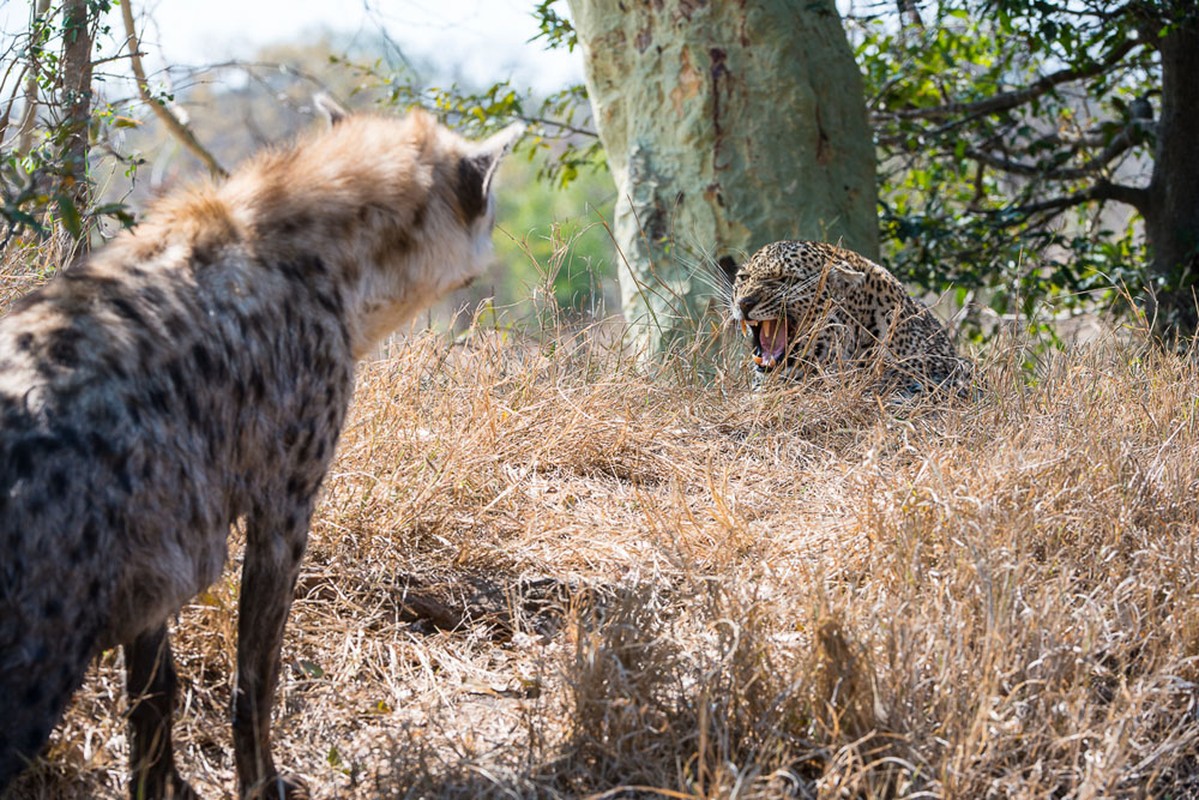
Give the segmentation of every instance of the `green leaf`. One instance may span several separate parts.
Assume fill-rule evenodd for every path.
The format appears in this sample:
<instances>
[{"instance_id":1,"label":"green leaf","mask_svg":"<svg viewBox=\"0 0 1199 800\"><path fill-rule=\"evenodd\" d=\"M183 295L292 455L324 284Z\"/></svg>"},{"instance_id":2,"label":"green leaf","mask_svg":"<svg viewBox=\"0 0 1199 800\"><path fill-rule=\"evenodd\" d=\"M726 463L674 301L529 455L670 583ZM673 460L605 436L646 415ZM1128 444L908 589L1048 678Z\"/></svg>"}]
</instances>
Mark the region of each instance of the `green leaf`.
<instances>
[{"instance_id":1,"label":"green leaf","mask_svg":"<svg viewBox=\"0 0 1199 800\"><path fill-rule=\"evenodd\" d=\"M82 220L73 198L65 192L61 192L55 195L55 201L59 211L59 220L72 238L78 240L82 235Z\"/></svg>"},{"instance_id":2,"label":"green leaf","mask_svg":"<svg viewBox=\"0 0 1199 800\"><path fill-rule=\"evenodd\" d=\"M297 663L300 669L307 677L316 679L323 678L326 673L318 664L310 660L301 660Z\"/></svg>"}]
</instances>

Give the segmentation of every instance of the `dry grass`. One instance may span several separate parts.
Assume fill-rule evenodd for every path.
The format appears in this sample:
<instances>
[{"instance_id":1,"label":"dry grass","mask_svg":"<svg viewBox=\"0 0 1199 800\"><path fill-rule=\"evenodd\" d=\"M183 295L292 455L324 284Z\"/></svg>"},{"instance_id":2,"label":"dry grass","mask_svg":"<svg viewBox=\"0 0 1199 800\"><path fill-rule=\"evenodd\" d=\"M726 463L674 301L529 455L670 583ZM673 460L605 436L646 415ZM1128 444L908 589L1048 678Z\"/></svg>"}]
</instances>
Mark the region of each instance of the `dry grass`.
<instances>
[{"instance_id":1,"label":"dry grass","mask_svg":"<svg viewBox=\"0 0 1199 800\"><path fill-rule=\"evenodd\" d=\"M981 370L988 384L975 403L956 407L888 406L828 385L750 393L734 370L740 352L701 381L686 364L650 379L594 331L530 341L479 333L456 347L433 335L416 336L362 369L352 418L326 486L288 632L276 722L276 760L304 776L318 797L1199 797L1199 553L1199 435L1196 360L1116 341L1045 357L1027 381L1021 347L996 345ZM184 692L176 742L182 769L207 797L232 796L234 783L228 724L238 578L236 557L224 579L182 612L175 637ZM24 778L12 797L124 797L126 752L119 652L99 658L42 764Z\"/></svg>"}]
</instances>

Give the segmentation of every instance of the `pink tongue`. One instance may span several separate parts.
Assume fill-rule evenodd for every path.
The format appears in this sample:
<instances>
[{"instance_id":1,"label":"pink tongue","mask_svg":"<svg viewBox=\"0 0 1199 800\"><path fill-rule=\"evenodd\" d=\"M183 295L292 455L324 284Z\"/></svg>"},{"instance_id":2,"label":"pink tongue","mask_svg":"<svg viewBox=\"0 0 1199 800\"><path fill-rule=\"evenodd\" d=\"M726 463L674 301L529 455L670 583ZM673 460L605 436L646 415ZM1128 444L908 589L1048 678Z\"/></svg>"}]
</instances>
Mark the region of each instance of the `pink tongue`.
<instances>
[{"instance_id":1,"label":"pink tongue","mask_svg":"<svg viewBox=\"0 0 1199 800\"><path fill-rule=\"evenodd\" d=\"M760 341L763 352L763 359L767 361L776 362L783 358L787 341L787 329L786 320L784 319L769 326L769 333L764 331Z\"/></svg>"}]
</instances>

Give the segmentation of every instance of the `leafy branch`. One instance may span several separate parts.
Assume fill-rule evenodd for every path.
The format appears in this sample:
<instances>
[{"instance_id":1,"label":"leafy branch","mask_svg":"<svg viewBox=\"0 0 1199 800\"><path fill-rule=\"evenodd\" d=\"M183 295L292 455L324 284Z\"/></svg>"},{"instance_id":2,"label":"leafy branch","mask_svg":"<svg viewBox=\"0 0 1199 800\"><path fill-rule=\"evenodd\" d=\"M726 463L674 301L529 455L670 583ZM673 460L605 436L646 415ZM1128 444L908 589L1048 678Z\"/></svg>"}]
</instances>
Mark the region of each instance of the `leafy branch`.
<instances>
[{"instance_id":1,"label":"leafy branch","mask_svg":"<svg viewBox=\"0 0 1199 800\"><path fill-rule=\"evenodd\" d=\"M1085 80L1104 74L1119 66L1126 56L1141 45L1140 41L1126 38L1103 58L1084 67L1062 69L1044 77L1021 89L998 93L984 100L972 102L950 102L928 108L907 108L888 111L882 110L875 113L903 120L916 119L943 120L952 117L975 118L981 116L993 115L1013 110L1043 96L1063 84ZM883 105L877 101L873 104L877 107Z\"/></svg>"}]
</instances>

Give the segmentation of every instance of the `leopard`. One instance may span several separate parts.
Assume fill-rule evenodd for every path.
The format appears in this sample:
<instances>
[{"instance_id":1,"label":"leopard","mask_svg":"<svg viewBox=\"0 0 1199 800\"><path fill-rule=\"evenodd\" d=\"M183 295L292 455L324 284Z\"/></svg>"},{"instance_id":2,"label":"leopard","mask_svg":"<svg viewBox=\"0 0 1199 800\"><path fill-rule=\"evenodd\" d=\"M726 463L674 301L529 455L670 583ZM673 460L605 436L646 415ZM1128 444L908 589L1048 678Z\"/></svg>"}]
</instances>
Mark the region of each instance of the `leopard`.
<instances>
[{"instance_id":1,"label":"leopard","mask_svg":"<svg viewBox=\"0 0 1199 800\"><path fill-rule=\"evenodd\" d=\"M974 371L973 361L958 354L944 326L924 304L910 295L900 280L881 265L856 252L824 241L788 241L768 243L735 269L729 299L730 318L752 347L753 382L758 388L778 380L782 386L816 375L841 379L851 373L868 376L872 389L899 398L933 395L964 397L970 395Z\"/></svg>"},{"instance_id":2,"label":"leopard","mask_svg":"<svg viewBox=\"0 0 1199 800\"><path fill-rule=\"evenodd\" d=\"M229 176L166 195L131 229L62 268L50 282L15 302L0 321L0 755L0 796L40 753L97 653L123 648L129 723L130 796L144 800L198 796L175 765L170 736L178 688L168 626L183 604L222 577L234 527L243 537L231 737L240 798L305 797L304 779L275 767L269 730L283 635L319 491L333 457L354 388L355 366L389 334L434 302L477 278L492 260L496 167L523 130L519 123L482 140L467 140L418 108L402 116L348 112L327 97L321 100L328 123L253 157Z\"/></svg>"}]
</instances>

